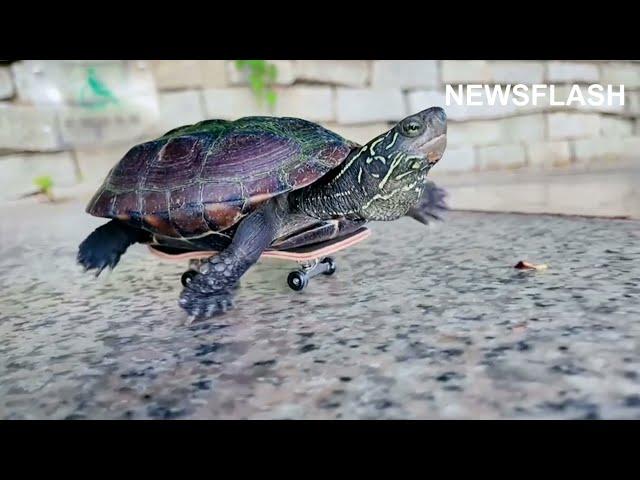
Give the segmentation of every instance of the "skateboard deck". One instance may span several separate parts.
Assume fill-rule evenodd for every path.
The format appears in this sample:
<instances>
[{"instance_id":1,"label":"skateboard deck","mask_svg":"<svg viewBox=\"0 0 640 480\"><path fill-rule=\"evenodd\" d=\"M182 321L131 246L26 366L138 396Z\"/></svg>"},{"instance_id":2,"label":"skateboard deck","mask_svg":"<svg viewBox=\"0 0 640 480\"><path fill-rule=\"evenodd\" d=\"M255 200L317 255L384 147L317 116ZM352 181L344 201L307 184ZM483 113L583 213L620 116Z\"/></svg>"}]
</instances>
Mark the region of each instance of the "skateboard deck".
<instances>
[{"instance_id":1,"label":"skateboard deck","mask_svg":"<svg viewBox=\"0 0 640 480\"><path fill-rule=\"evenodd\" d=\"M311 261L337 252L358 244L368 238L371 234L370 228L362 227L361 228L343 237L312 245L288 250L282 250L268 249L263 252L260 258L270 258L300 262ZM148 245L149 249L153 255L165 261L172 262L180 262L205 259L217 254L217 251L181 251L156 245Z\"/></svg>"}]
</instances>

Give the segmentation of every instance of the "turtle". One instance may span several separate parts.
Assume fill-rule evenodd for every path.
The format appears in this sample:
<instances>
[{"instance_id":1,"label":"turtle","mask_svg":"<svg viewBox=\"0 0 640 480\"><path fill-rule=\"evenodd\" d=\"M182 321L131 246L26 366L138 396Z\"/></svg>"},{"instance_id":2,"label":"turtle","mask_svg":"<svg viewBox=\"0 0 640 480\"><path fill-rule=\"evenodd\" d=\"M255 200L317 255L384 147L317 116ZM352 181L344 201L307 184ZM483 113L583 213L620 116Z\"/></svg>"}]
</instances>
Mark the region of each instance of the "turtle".
<instances>
[{"instance_id":1,"label":"turtle","mask_svg":"<svg viewBox=\"0 0 640 480\"><path fill-rule=\"evenodd\" d=\"M179 303L191 320L208 318L225 312L234 306L233 298L241 276L257 261L265 249L288 249L311 245L349 235L371 221L391 221L407 215L427 225L445 209L443 190L427 179L427 172L442 158L446 145L447 119L443 108L432 107L405 118L363 146L316 123L298 118L262 116L243 117L234 121L214 119L176 128L156 139L133 146L112 169L85 209L88 214L111 219L93 231L79 246L77 261L85 270L94 270L97 277L106 267L114 268L128 247L136 243L164 246L189 251L212 251L219 252L203 262L179 295Z\"/></svg>"}]
</instances>

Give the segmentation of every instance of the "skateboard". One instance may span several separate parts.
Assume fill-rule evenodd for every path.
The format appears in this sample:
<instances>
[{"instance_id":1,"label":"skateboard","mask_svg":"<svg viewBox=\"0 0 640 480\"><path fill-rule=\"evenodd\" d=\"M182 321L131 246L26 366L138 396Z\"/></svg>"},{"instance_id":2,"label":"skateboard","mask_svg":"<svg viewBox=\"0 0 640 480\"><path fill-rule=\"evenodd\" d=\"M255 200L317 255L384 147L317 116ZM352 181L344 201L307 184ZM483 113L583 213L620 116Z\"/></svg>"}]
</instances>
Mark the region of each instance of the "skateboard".
<instances>
[{"instance_id":1,"label":"skateboard","mask_svg":"<svg viewBox=\"0 0 640 480\"><path fill-rule=\"evenodd\" d=\"M308 284L310 279L320 274L331 275L335 273L337 267L335 260L330 255L355 245L367 239L371 234L370 228L364 227L342 237L312 245L285 250L266 249L259 258L271 258L279 260L293 261L298 263L299 268L289 273L286 284L294 291L302 291ZM198 272L198 267L210 257L219 253L215 251L187 251L156 245L148 245L151 253L162 260L169 262L189 262L189 269L182 275L181 282L185 287Z\"/></svg>"}]
</instances>

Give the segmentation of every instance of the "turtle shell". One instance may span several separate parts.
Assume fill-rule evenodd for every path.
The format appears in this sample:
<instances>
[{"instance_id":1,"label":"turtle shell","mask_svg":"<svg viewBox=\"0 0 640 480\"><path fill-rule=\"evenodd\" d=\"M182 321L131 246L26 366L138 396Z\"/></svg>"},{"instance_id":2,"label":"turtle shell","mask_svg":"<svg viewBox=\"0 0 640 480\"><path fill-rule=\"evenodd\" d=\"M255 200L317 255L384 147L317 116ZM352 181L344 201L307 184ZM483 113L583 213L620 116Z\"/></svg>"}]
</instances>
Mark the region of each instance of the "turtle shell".
<instances>
[{"instance_id":1,"label":"turtle shell","mask_svg":"<svg viewBox=\"0 0 640 480\"><path fill-rule=\"evenodd\" d=\"M352 150L359 146L314 123L296 118L246 117L235 121L210 120L172 130L159 138L133 147L113 168L87 207L87 212L95 216L120 219L133 225L164 236L180 238L198 237L228 229L262 203L275 196L309 185L343 162Z\"/></svg>"}]
</instances>

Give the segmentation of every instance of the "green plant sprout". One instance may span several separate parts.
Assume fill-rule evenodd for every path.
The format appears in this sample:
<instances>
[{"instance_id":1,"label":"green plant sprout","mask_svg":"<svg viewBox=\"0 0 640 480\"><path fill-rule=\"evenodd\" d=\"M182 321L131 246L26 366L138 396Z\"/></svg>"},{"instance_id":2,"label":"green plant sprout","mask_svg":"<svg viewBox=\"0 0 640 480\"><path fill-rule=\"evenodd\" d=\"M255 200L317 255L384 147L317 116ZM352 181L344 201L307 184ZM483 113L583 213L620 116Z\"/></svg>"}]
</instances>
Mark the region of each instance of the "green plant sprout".
<instances>
[{"instance_id":1,"label":"green plant sprout","mask_svg":"<svg viewBox=\"0 0 640 480\"><path fill-rule=\"evenodd\" d=\"M34 183L38 188L40 193L44 194L50 201L53 201L53 194L52 190L54 185L54 182L51 176L45 175L37 177L34 181Z\"/></svg>"},{"instance_id":2,"label":"green plant sprout","mask_svg":"<svg viewBox=\"0 0 640 480\"><path fill-rule=\"evenodd\" d=\"M236 60L235 64L237 69L241 71L248 71L248 80L251 88L254 94L260 103L265 100L272 109L277 101L277 94L273 88L273 85L277 78L277 65L271 64L264 60Z\"/></svg>"}]
</instances>

